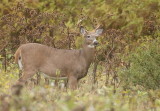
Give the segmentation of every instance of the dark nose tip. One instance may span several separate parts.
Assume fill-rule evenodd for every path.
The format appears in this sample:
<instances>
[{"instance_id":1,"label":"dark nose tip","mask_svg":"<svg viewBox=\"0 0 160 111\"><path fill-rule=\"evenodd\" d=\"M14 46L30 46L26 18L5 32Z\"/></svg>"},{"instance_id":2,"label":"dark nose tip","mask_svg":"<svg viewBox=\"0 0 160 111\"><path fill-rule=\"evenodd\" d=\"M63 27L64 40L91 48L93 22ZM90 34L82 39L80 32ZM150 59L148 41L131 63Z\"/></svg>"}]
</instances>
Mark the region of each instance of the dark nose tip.
<instances>
[{"instance_id":1,"label":"dark nose tip","mask_svg":"<svg viewBox=\"0 0 160 111\"><path fill-rule=\"evenodd\" d=\"M96 41L93 43L95 46L99 44L98 41Z\"/></svg>"}]
</instances>

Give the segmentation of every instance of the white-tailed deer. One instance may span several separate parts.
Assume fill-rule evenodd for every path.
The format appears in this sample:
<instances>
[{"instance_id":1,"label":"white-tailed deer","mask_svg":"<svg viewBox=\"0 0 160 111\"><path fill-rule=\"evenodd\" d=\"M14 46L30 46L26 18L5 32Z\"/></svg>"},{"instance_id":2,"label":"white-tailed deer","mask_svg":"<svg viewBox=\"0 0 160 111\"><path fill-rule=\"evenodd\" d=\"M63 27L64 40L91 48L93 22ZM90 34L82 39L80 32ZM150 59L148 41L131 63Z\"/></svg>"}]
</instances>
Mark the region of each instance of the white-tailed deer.
<instances>
[{"instance_id":1,"label":"white-tailed deer","mask_svg":"<svg viewBox=\"0 0 160 111\"><path fill-rule=\"evenodd\" d=\"M17 50L15 54L15 61L23 72L17 84L21 84L25 82L26 80L30 78L38 71L42 72L47 75L52 77L56 77L56 72L59 71L60 73L60 77L67 77L68 79L68 86L74 90L77 86L77 81L87 75L88 69L90 65L94 58L94 56L95 46L98 45L98 41L95 39L102 33L103 29L98 28L91 32L87 31L82 27L80 27L80 31L84 38L83 48L78 50L72 50L58 49L46 46L41 44L35 43L29 43L21 45Z\"/></svg>"}]
</instances>

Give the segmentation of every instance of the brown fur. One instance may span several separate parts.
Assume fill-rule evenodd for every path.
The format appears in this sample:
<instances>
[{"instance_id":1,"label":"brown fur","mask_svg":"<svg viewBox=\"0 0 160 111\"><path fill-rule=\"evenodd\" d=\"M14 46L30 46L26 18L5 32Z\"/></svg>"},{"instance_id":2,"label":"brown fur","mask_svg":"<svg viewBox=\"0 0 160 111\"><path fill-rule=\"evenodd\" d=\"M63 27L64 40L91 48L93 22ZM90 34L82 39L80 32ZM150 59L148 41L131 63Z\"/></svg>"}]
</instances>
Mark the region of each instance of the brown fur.
<instances>
[{"instance_id":1,"label":"brown fur","mask_svg":"<svg viewBox=\"0 0 160 111\"><path fill-rule=\"evenodd\" d=\"M42 72L49 76L54 77L55 77L57 76L57 72L60 72L60 77L68 77L68 83L70 88L74 89L78 86L77 85L78 80L86 76L90 65L93 60L94 56L94 48L89 48L88 45L92 43L91 42L89 43L88 44L86 39L85 41L82 49L76 50L72 50L58 49L46 46L47 45L44 45L36 43L30 43L21 45L17 50L15 54L15 62L18 63L18 59L22 59L23 71L23 76L19 79L18 83L23 83L29 78L30 78L38 71Z\"/></svg>"}]
</instances>

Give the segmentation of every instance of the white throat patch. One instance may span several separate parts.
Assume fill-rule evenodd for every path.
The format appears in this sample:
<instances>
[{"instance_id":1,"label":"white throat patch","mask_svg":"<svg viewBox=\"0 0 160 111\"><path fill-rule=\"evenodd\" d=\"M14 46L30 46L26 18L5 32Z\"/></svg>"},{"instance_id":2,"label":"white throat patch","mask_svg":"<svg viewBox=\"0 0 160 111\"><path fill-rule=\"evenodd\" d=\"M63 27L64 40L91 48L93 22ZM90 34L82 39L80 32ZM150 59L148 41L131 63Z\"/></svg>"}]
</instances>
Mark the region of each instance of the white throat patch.
<instances>
[{"instance_id":1,"label":"white throat patch","mask_svg":"<svg viewBox=\"0 0 160 111\"><path fill-rule=\"evenodd\" d=\"M89 48L94 48L96 46L92 45L88 45Z\"/></svg>"}]
</instances>

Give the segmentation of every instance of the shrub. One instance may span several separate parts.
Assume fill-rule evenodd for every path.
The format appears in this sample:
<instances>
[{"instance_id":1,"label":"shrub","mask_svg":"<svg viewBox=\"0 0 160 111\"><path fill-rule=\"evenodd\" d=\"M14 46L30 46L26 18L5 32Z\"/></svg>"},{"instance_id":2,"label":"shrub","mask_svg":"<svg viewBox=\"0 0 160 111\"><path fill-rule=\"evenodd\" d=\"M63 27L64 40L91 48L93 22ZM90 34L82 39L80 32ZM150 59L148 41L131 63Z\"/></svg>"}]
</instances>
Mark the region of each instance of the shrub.
<instances>
[{"instance_id":1,"label":"shrub","mask_svg":"<svg viewBox=\"0 0 160 111\"><path fill-rule=\"evenodd\" d=\"M146 89L156 89L160 88L160 39L155 39L157 40L152 40L145 42L138 47L135 51L128 55L127 59L129 63L130 64L128 68L124 68L124 69L120 71L120 77L123 82L125 82L125 86L129 86L132 84L136 86L137 85L139 85L145 88Z\"/></svg>"}]
</instances>

